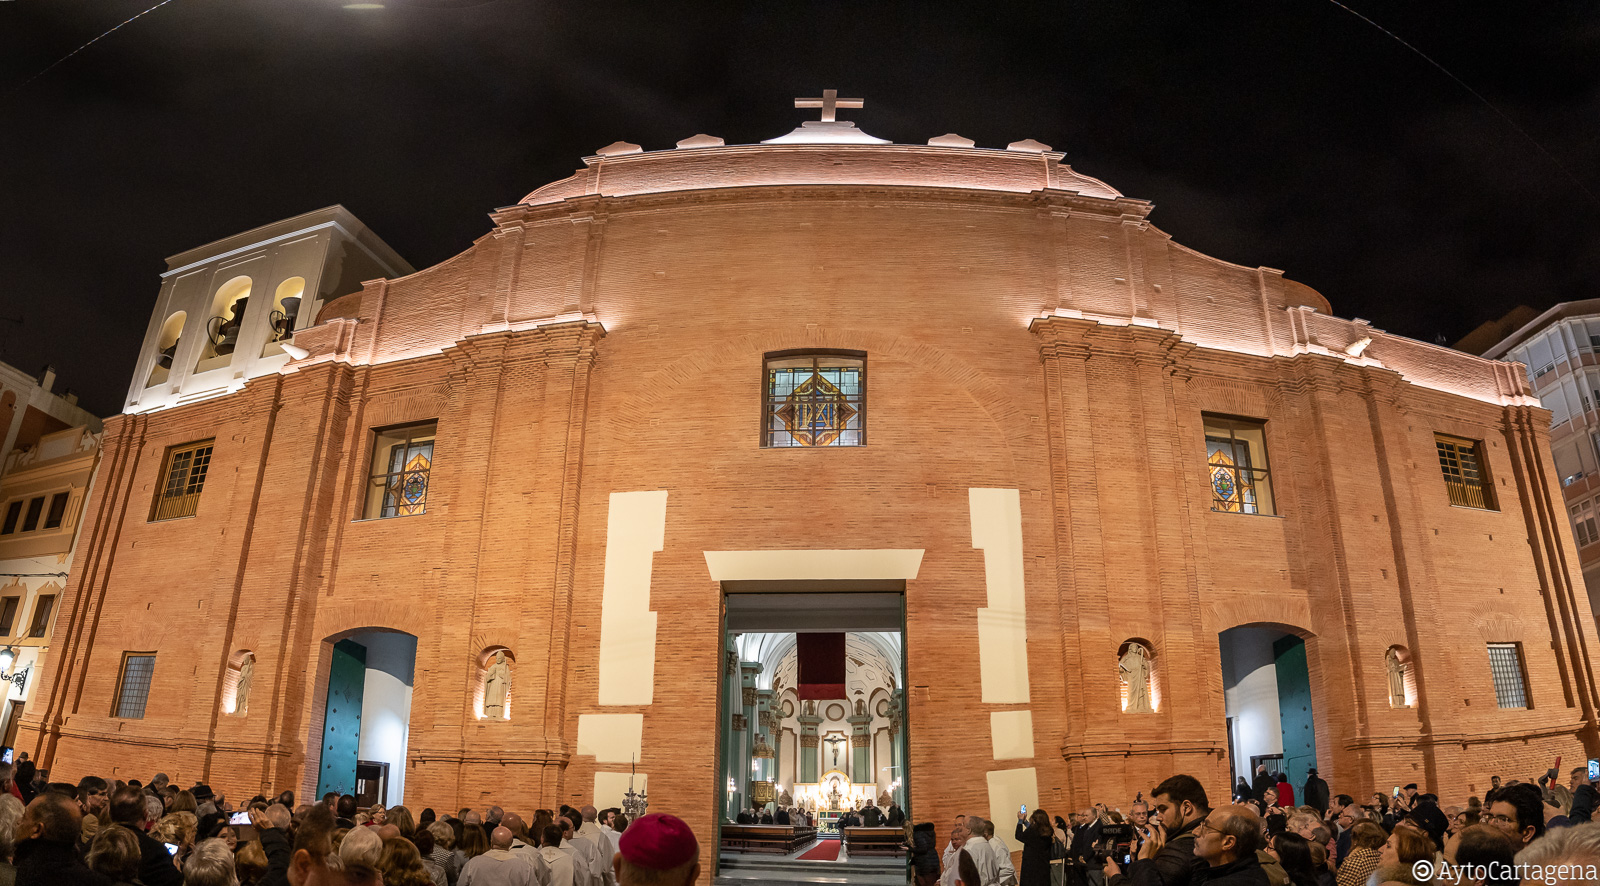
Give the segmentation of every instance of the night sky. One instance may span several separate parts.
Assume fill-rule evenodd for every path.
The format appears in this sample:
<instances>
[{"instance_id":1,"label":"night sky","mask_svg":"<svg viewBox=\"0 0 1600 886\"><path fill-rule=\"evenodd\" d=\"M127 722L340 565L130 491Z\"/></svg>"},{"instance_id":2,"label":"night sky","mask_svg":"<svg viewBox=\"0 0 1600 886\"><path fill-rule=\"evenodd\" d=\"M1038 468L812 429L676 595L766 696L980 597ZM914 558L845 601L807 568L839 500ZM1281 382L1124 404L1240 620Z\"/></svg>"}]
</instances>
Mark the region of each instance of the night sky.
<instances>
[{"instance_id":1,"label":"night sky","mask_svg":"<svg viewBox=\"0 0 1600 886\"><path fill-rule=\"evenodd\" d=\"M1338 314L1421 340L1454 339L1522 302L1537 307L1596 295L1590 284L1600 246L1600 146L1597 142L1600 7L1593 3L1348 2L1433 58L1486 102L1395 40L1327 0L1113 0L1069 3L911 2L388 0L384 10L343 9L346 0L173 0L39 75L77 47L159 0L0 0L0 359L32 372L50 362L93 412L119 412L168 255L294 214L341 202L419 269L456 255L491 227L485 214L581 167L581 157L619 138L659 150L700 131L745 144L785 133L817 112L794 110L791 99L830 87L867 100L865 109L840 112L870 134L908 144L953 130L988 148L1031 137L1065 151L1072 167L1157 206L1151 220L1182 244L1235 263L1276 267L1325 294Z\"/></svg>"}]
</instances>

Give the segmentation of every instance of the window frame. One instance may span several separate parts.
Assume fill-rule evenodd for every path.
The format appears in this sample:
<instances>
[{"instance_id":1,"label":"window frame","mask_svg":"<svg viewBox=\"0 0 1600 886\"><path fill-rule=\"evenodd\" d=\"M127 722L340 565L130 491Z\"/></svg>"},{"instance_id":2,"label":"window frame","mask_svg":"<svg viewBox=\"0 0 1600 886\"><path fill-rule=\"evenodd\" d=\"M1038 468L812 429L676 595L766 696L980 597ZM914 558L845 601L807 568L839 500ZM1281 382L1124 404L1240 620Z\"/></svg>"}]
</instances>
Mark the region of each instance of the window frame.
<instances>
[{"instance_id":1,"label":"window frame","mask_svg":"<svg viewBox=\"0 0 1600 886\"><path fill-rule=\"evenodd\" d=\"M18 534L29 533L38 530L43 516L46 497L39 494L28 499L27 506L21 527L17 530Z\"/></svg>"},{"instance_id":2,"label":"window frame","mask_svg":"<svg viewBox=\"0 0 1600 886\"><path fill-rule=\"evenodd\" d=\"M169 447L162 461L148 522L161 522L195 516L215 453L215 437ZM178 456L189 455L190 459L185 467L186 476L175 488L187 490L174 495L168 493L174 488L173 465ZM200 460L196 455L204 449L204 462L199 471L195 471L195 463ZM163 507L170 502L178 502L170 507ZM195 478L197 472L199 476L197 485Z\"/></svg>"},{"instance_id":3,"label":"window frame","mask_svg":"<svg viewBox=\"0 0 1600 886\"><path fill-rule=\"evenodd\" d=\"M376 427L369 430L369 449L363 481L363 493L359 502L360 512L356 520L386 520L407 517L425 516L428 512L428 503L432 490L432 467L436 463L439 440L438 419L427 420ZM380 477L385 478L412 473L403 466L408 462L412 445L417 439L430 443L425 488L421 502L421 510L415 513L383 513L387 510L388 484L384 484L376 502L376 513L372 513L373 504L371 497ZM408 453L399 470L375 471L380 453L378 442L386 435L391 436L404 431L403 445ZM431 429L427 435L411 433L423 429ZM391 453L395 443L387 447Z\"/></svg>"},{"instance_id":4,"label":"window frame","mask_svg":"<svg viewBox=\"0 0 1600 886\"><path fill-rule=\"evenodd\" d=\"M0 525L0 536L12 535L17 533L17 529L20 524L25 499L19 498L7 502L3 521Z\"/></svg>"},{"instance_id":5,"label":"window frame","mask_svg":"<svg viewBox=\"0 0 1600 886\"><path fill-rule=\"evenodd\" d=\"M8 637L13 636L13 630L17 625L17 617L20 612L22 598L19 594L0 597L0 637Z\"/></svg>"},{"instance_id":6,"label":"window frame","mask_svg":"<svg viewBox=\"0 0 1600 886\"><path fill-rule=\"evenodd\" d=\"M44 520L41 525L41 529L46 530L60 529L65 521L66 513L70 503L70 491L50 493L46 507ZM58 501L61 505L58 511L57 507Z\"/></svg>"},{"instance_id":7,"label":"window frame","mask_svg":"<svg viewBox=\"0 0 1600 886\"><path fill-rule=\"evenodd\" d=\"M1212 512L1252 516L1274 517L1282 516L1277 504L1268 433L1269 420L1225 413L1201 411L1203 454L1207 490ZM1229 510L1217 507L1218 499L1212 478L1214 467L1211 463L1210 445L1211 435L1206 428L1213 425L1228 425L1229 441L1235 447L1242 445L1248 450L1249 441L1237 436L1237 425L1242 425L1249 429L1260 429L1263 466L1243 468L1236 464L1232 466L1236 486L1241 471L1248 470L1252 473L1252 483L1258 490L1264 488L1266 492L1266 510L1262 508L1261 494L1256 493L1255 511L1244 511L1242 497L1239 510Z\"/></svg>"},{"instance_id":8,"label":"window frame","mask_svg":"<svg viewBox=\"0 0 1600 886\"><path fill-rule=\"evenodd\" d=\"M759 413L758 434L759 448L765 450L814 450L866 448L869 442L867 428L869 392L868 352L859 350L824 348L798 348L763 353L759 390ZM857 410L858 442L849 444L831 443L819 446L791 445L773 445L773 435L777 432L772 429L773 402L771 398L771 362L792 359L813 357L813 371L819 369L817 358L835 357L860 360L860 392L857 403L852 404Z\"/></svg>"},{"instance_id":9,"label":"window frame","mask_svg":"<svg viewBox=\"0 0 1600 886\"><path fill-rule=\"evenodd\" d=\"M1511 642L1491 642L1486 645L1486 653L1490 667L1491 684L1496 698L1497 710L1533 710L1534 706L1528 677L1526 656L1521 641ZM1500 672L1504 669L1503 665L1498 667L1495 658L1495 650L1509 650L1514 659L1516 677L1519 683L1522 705L1507 705L1503 703L1501 688Z\"/></svg>"},{"instance_id":10,"label":"window frame","mask_svg":"<svg viewBox=\"0 0 1600 886\"><path fill-rule=\"evenodd\" d=\"M1487 450L1483 440L1458 436L1436 431L1433 434L1435 445L1435 455L1441 469L1441 480L1446 487L1447 497L1451 506L1486 511L1500 511L1493 484L1493 473L1488 463ZM1458 476L1466 477L1459 467L1462 453L1462 444L1468 444L1474 462L1478 481L1476 486L1452 479L1445 460L1444 446L1453 447L1458 467ZM1473 503L1471 492L1475 488L1481 498L1481 503Z\"/></svg>"},{"instance_id":11,"label":"window frame","mask_svg":"<svg viewBox=\"0 0 1600 886\"><path fill-rule=\"evenodd\" d=\"M153 687L156 651L123 651L115 691L113 695L110 716L116 719L144 719L147 711L150 692ZM126 706L124 702L128 688L129 664L135 658L148 658L150 662L148 677L143 686L143 695L139 702L137 715L123 713Z\"/></svg>"},{"instance_id":12,"label":"window frame","mask_svg":"<svg viewBox=\"0 0 1600 886\"><path fill-rule=\"evenodd\" d=\"M57 599L57 594L40 594L36 598L26 637L30 639L48 638Z\"/></svg>"}]
</instances>

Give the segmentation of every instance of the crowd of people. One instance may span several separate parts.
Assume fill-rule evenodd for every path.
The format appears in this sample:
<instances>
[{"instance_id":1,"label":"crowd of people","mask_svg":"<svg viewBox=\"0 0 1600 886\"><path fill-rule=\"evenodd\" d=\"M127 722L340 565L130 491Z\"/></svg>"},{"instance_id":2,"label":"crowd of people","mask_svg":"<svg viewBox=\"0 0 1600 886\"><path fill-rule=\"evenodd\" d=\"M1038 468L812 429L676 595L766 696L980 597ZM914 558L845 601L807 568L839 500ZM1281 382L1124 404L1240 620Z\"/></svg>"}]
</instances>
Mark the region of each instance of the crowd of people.
<instances>
[{"instance_id":1,"label":"crowd of people","mask_svg":"<svg viewBox=\"0 0 1600 886\"><path fill-rule=\"evenodd\" d=\"M699 844L689 826L671 814L648 814L630 822L620 809L571 808L535 811L531 821L495 806L440 815L428 807L415 814L405 806L358 808L354 795L329 793L314 804L297 805L294 793L254 797L236 806L204 784L181 790L160 773L145 784L87 776L75 783L49 781L47 772L22 783L20 766L0 766L0 886L689 886L700 876Z\"/></svg>"},{"instance_id":2,"label":"crowd of people","mask_svg":"<svg viewBox=\"0 0 1600 886\"><path fill-rule=\"evenodd\" d=\"M1306 804L1295 806L1293 786L1263 767L1253 782L1240 781L1230 802L1215 809L1197 778L1176 774L1153 788L1147 801L1141 792L1126 814L1099 804L1061 819L1041 810L1018 814L1014 839L1022 846L1020 866L995 834L995 823L976 816L959 816L941 853L932 823L914 826L910 860L919 886L1383 886L1499 886L1600 883L1600 820L1590 821L1600 803L1600 793L1584 766L1571 771L1568 783L1560 785L1556 769L1528 781L1494 779L1486 795L1442 808L1438 797L1412 784L1373 794L1365 805L1346 794L1332 795L1314 768L1299 794Z\"/></svg>"},{"instance_id":3,"label":"crowd of people","mask_svg":"<svg viewBox=\"0 0 1600 886\"><path fill-rule=\"evenodd\" d=\"M1018 811L1013 837L1022 850L1017 860L991 820L960 815L941 851L935 823L906 824L911 875L920 886L1501 886L1600 882L1600 784L1581 766L1562 784L1554 768L1534 780L1494 780L1486 796L1447 806L1415 784L1369 795L1370 803L1333 793L1313 769L1294 806L1294 790L1281 776L1261 770L1253 782L1240 781L1229 803L1214 808L1200 781L1182 773L1166 779L1122 810L1098 805L1060 817L1039 809ZM0 886L688 886L701 876L700 842L681 818L656 812L630 822L620 809L587 807L536 811L530 820L495 806L441 814L399 806L359 808L353 795L327 793L317 803L297 805L292 791L233 804L202 783L182 790L158 773L146 784L86 776L75 783L57 782L20 764L0 766ZM758 810L746 813L758 821L781 811L793 822L803 810ZM882 819L905 817L894 806Z\"/></svg>"}]
</instances>

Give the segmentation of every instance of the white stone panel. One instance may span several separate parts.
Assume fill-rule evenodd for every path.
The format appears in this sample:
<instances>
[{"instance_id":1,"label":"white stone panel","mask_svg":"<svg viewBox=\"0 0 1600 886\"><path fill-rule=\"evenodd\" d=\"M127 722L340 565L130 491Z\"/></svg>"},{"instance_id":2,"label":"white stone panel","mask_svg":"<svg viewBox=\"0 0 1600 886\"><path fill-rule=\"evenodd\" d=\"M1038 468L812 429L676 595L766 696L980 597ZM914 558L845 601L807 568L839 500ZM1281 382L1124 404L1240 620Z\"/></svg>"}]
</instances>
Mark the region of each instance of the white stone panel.
<instances>
[{"instance_id":1,"label":"white stone panel","mask_svg":"<svg viewBox=\"0 0 1600 886\"><path fill-rule=\"evenodd\" d=\"M995 823L996 836L1000 837L1011 851L1019 851L1021 847L1014 838L1016 816L1022 805L1026 805L1030 813L1039 806L1036 768L1025 768L991 771L986 774L990 808L987 818Z\"/></svg>"},{"instance_id":2,"label":"white stone panel","mask_svg":"<svg viewBox=\"0 0 1600 886\"><path fill-rule=\"evenodd\" d=\"M643 705L652 704L657 617L650 609L650 582L654 553L663 549L667 491L619 492L610 495L601 614L601 631L599 655L599 704L604 705Z\"/></svg>"},{"instance_id":3,"label":"white stone panel","mask_svg":"<svg viewBox=\"0 0 1600 886\"><path fill-rule=\"evenodd\" d=\"M631 779L635 792L647 794L648 775L643 772L631 775L627 772L602 772L595 772L593 795L591 801L596 808L621 807Z\"/></svg>"},{"instance_id":4,"label":"white stone panel","mask_svg":"<svg viewBox=\"0 0 1600 886\"><path fill-rule=\"evenodd\" d=\"M876 550L793 550L705 551L709 573L714 581L763 580L907 580L916 578L924 551L920 549L880 549Z\"/></svg>"},{"instance_id":5,"label":"white stone panel","mask_svg":"<svg viewBox=\"0 0 1600 886\"><path fill-rule=\"evenodd\" d=\"M1030 701L1027 662L1020 498L1017 490L972 488L968 494L973 546L984 551L987 607L977 609L982 701L991 704L1021 704Z\"/></svg>"},{"instance_id":6,"label":"white stone panel","mask_svg":"<svg viewBox=\"0 0 1600 886\"><path fill-rule=\"evenodd\" d=\"M1032 759L1034 755L1033 734L1031 712L1026 710L1018 711L991 711L991 731L994 760L1021 759Z\"/></svg>"},{"instance_id":7,"label":"white stone panel","mask_svg":"<svg viewBox=\"0 0 1600 886\"><path fill-rule=\"evenodd\" d=\"M642 737L643 715L638 713L581 714L578 719L578 732L576 754L594 756L597 762L630 763L637 761L642 752Z\"/></svg>"}]
</instances>

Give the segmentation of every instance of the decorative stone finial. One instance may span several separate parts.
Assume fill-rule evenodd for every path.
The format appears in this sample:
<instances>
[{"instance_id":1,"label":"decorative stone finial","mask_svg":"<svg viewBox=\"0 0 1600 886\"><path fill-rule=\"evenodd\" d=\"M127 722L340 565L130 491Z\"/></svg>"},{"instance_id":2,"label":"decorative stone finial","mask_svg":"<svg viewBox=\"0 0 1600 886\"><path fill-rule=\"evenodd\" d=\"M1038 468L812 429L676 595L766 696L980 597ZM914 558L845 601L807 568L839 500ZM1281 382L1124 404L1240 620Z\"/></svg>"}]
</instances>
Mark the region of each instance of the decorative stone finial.
<instances>
[{"instance_id":1,"label":"decorative stone finial","mask_svg":"<svg viewBox=\"0 0 1600 886\"><path fill-rule=\"evenodd\" d=\"M639 153L643 152L641 146L623 141L618 141L601 148L596 151L597 155L606 157Z\"/></svg>"},{"instance_id":2,"label":"decorative stone finial","mask_svg":"<svg viewBox=\"0 0 1600 886\"><path fill-rule=\"evenodd\" d=\"M949 133L932 138L928 141L928 145L932 146L955 147L971 148L975 146L975 141L971 139L963 137L954 133Z\"/></svg>"},{"instance_id":3,"label":"decorative stone finial","mask_svg":"<svg viewBox=\"0 0 1600 886\"><path fill-rule=\"evenodd\" d=\"M1027 139L1011 143L1007 146L1007 150L1020 152L1039 153L1047 152L1051 150L1051 146L1032 139Z\"/></svg>"},{"instance_id":4,"label":"decorative stone finial","mask_svg":"<svg viewBox=\"0 0 1600 886\"><path fill-rule=\"evenodd\" d=\"M676 142L676 148L695 148L719 146L725 145L724 138L703 134L698 134Z\"/></svg>"}]
</instances>

